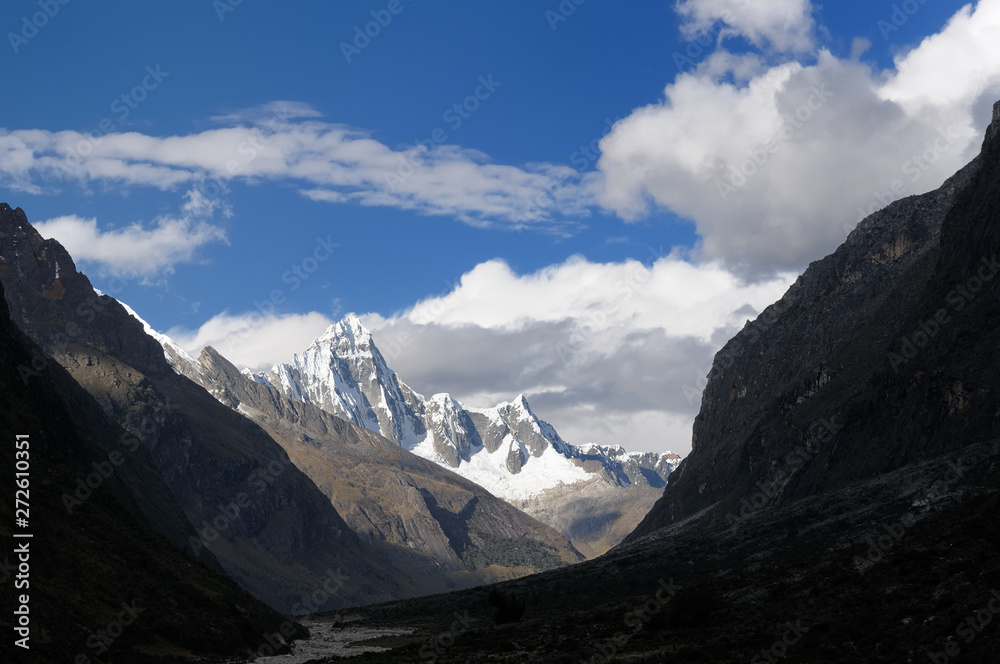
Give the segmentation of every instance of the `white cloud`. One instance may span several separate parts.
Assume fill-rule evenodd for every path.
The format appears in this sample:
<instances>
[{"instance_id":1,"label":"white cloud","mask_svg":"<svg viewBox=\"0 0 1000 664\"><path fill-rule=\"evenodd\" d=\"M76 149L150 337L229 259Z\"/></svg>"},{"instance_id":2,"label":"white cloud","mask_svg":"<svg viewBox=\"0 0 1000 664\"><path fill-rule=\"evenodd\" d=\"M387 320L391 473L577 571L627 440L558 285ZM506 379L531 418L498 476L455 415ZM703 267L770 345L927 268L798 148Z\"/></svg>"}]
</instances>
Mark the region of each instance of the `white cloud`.
<instances>
[{"instance_id":1,"label":"white cloud","mask_svg":"<svg viewBox=\"0 0 1000 664\"><path fill-rule=\"evenodd\" d=\"M901 105L909 115L950 116L963 123L963 129L980 137L990 118L992 103L1000 97L1000 50L996 46L1000 41L1000 3L995 0L982 0L974 7L970 4L960 9L940 32L925 39L915 48L896 58L895 71L879 89L880 96Z\"/></svg>"},{"instance_id":2,"label":"white cloud","mask_svg":"<svg viewBox=\"0 0 1000 664\"><path fill-rule=\"evenodd\" d=\"M598 172L583 173L557 164L497 164L480 152L453 145L389 146L361 129L325 121L317 110L300 102L275 102L214 117L225 126L187 135L160 137L131 132L92 137L74 131L0 130L0 185L38 193L53 182L174 188L207 181L286 182L314 201L394 208L450 217L481 227L532 228L568 233L598 205L632 221L662 207L693 220L702 239L696 258L720 260L746 276L784 269L797 270L834 249L863 212L878 206L886 191L895 198L932 189L975 153L994 98L1000 96L999 1L985 0L960 10L943 30L897 58L894 71L874 71L860 60L867 43L857 38L846 61L812 47L813 8L809 0L681 0L676 7L690 36L724 22L722 35L739 34L761 47L762 54L717 51L665 87L663 101L637 109L602 140ZM775 59L810 49L802 63ZM940 151L939 131L951 137Z\"/></svg>"},{"instance_id":3,"label":"white cloud","mask_svg":"<svg viewBox=\"0 0 1000 664\"><path fill-rule=\"evenodd\" d=\"M255 371L269 369L276 363L289 361L293 354L300 352L325 331L334 321L322 314L313 311L305 314L264 315L257 312L238 314L223 312L211 318L196 330L177 327L168 330L166 334L196 358L204 347L211 346L240 369L248 367Z\"/></svg>"},{"instance_id":4,"label":"white cloud","mask_svg":"<svg viewBox=\"0 0 1000 664\"><path fill-rule=\"evenodd\" d=\"M701 258L721 261L744 274L759 275L778 269L799 269L836 248L860 217L893 199L933 189L972 158L977 151L994 102L1000 95L1000 1L987 0L959 11L946 28L896 60L895 71L878 72L857 61L839 59L822 50L813 63L786 62L762 69L745 82L732 82L724 70L750 71L745 60L715 59L666 86L663 101L636 110L603 139L598 167L604 176L598 200L627 220L640 218L661 206L693 220L702 239Z\"/></svg>"},{"instance_id":5,"label":"white cloud","mask_svg":"<svg viewBox=\"0 0 1000 664\"><path fill-rule=\"evenodd\" d=\"M633 329L666 329L674 336L690 336L708 342L719 326L727 325L727 315L749 302L768 304L784 290L775 291L774 283L744 284L717 263L694 265L655 248L649 248L651 266L635 260L618 263L592 263L579 255L529 275L516 275L503 260L497 259L480 264L464 275L450 293L419 302L405 313L405 318L416 323L431 322L446 325L477 325L491 329L516 329L529 322L558 322L570 319L586 322L594 331L614 335L615 344ZM791 275L786 275L779 283L789 284Z\"/></svg>"},{"instance_id":6,"label":"white cloud","mask_svg":"<svg viewBox=\"0 0 1000 664\"><path fill-rule=\"evenodd\" d=\"M551 422L570 442L620 443L631 449L689 451L690 426L700 404L700 392L715 352L749 319L780 296L795 278L791 273L760 283L742 283L717 263L692 265L675 256L662 256L645 264L638 261L602 264L576 257L531 274L517 275L501 260L485 262L464 275L449 293L424 300L388 320L374 314L364 317L388 362L411 387L426 394L446 391L471 406L487 406L525 392L537 414Z\"/></svg>"},{"instance_id":7,"label":"white cloud","mask_svg":"<svg viewBox=\"0 0 1000 664\"><path fill-rule=\"evenodd\" d=\"M412 388L426 395L447 391L469 406L491 406L525 392L538 415L552 423L569 442L620 443L628 449L689 451L691 424L700 404L700 394L714 354L744 323L785 291L795 277L789 273L767 283L742 283L717 264L694 266L674 256L663 256L646 264L635 261L601 264L576 257L531 274L517 275L501 260L482 263L461 277L450 293L422 301L389 319L373 313L363 316L387 362ZM175 328L166 333L195 357L205 345L211 345L240 368L266 369L302 351L334 321L319 312L288 315L232 314L225 311L194 330Z\"/></svg>"},{"instance_id":8,"label":"white cloud","mask_svg":"<svg viewBox=\"0 0 1000 664\"><path fill-rule=\"evenodd\" d=\"M77 261L96 263L102 271L119 276L148 277L172 272L177 264L194 260L197 250L208 243L226 241L225 230L206 221L219 204L195 190L188 191L181 216L160 216L147 226L137 222L121 229L103 230L98 228L97 219L68 215L33 223L41 236L58 240Z\"/></svg>"},{"instance_id":9,"label":"white cloud","mask_svg":"<svg viewBox=\"0 0 1000 664\"><path fill-rule=\"evenodd\" d=\"M156 137L133 132L92 137L74 131L0 130L0 184L22 190L39 191L40 184L63 180L170 189L186 184L242 179L252 183L282 180L300 184L302 193L316 200L400 208L433 215L447 215L478 226L559 228L568 216L588 216L592 201L575 169L547 164L531 164L521 167L493 163L483 152L437 143L393 149L356 128L319 121L318 113L303 103L283 102L214 118L234 125L183 136Z\"/></svg>"},{"instance_id":10,"label":"white cloud","mask_svg":"<svg viewBox=\"0 0 1000 664\"><path fill-rule=\"evenodd\" d=\"M769 47L782 52L804 52L812 48L813 9L809 0L680 0L675 8L684 21L682 31L691 37L708 32L719 22L725 25L720 36L741 35L758 47Z\"/></svg>"}]
</instances>

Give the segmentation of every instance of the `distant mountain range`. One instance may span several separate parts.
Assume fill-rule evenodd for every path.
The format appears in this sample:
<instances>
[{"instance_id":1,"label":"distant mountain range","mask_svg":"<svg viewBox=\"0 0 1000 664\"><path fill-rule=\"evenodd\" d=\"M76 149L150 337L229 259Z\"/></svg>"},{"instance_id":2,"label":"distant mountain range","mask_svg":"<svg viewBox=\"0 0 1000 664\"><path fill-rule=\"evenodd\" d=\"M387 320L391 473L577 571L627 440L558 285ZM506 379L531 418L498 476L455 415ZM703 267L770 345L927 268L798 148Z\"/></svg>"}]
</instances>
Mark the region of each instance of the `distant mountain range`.
<instances>
[{"instance_id":1,"label":"distant mountain range","mask_svg":"<svg viewBox=\"0 0 1000 664\"><path fill-rule=\"evenodd\" d=\"M411 389L387 364L370 333L356 316L349 316L334 325L289 363L277 365L265 373L242 372L246 378L277 391L285 397L308 404L382 436L420 457L444 466L557 529L589 556L605 552L633 528L658 495L681 458L673 453L628 453L621 446L569 445L551 425L536 417L523 394L490 408L469 408L444 392L427 398ZM202 383L214 394L219 388L206 378L200 365L166 336L149 330L160 341L176 369Z\"/></svg>"},{"instance_id":2,"label":"distant mountain range","mask_svg":"<svg viewBox=\"0 0 1000 664\"><path fill-rule=\"evenodd\" d=\"M284 395L308 403L382 435L418 455L451 468L501 498L509 500L528 499L554 487L585 481L597 473L610 483L623 487L635 485L662 488L673 466L680 461L678 454L627 453L622 447L578 446L566 444L551 425L536 417L523 394L490 408L468 408L444 392L427 398L415 392L390 369L369 332L357 317L349 316L332 327L288 363L275 365L268 373L246 374L255 381L274 387Z\"/></svg>"},{"instance_id":3,"label":"distant mountain range","mask_svg":"<svg viewBox=\"0 0 1000 664\"><path fill-rule=\"evenodd\" d=\"M247 379L210 348L203 355L205 365L185 356L181 365L193 370L194 382L167 363L182 352L142 323L129 308L95 290L58 241L42 239L21 210L0 207L0 277L13 322L40 347L38 364L63 367L100 412L129 435L153 466L124 476L132 492L131 500L152 529L193 558L224 572L257 598L285 614L299 614L460 588L577 562L584 558L564 536L454 473L414 455L382 437ZM337 592L317 592L332 581ZM92 459L100 466L107 454Z\"/></svg>"},{"instance_id":4,"label":"distant mountain range","mask_svg":"<svg viewBox=\"0 0 1000 664\"><path fill-rule=\"evenodd\" d=\"M171 366L235 408L245 400L228 401L220 395L231 394L236 382L250 381L283 397L329 414L384 437L401 448L456 473L562 533L588 558L603 553L629 533L659 496L672 469L681 461L674 453L628 453L621 446L571 445L562 440L552 426L536 417L523 395L489 409L467 408L447 394L437 394L428 399L409 388L387 364L370 333L356 316L349 316L329 328L301 354L263 374L243 369L239 379L229 370L221 375L206 371L206 364L215 365L222 356L209 347L197 360L166 335L156 332L132 310L128 310L161 345Z\"/></svg>"}]
</instances>

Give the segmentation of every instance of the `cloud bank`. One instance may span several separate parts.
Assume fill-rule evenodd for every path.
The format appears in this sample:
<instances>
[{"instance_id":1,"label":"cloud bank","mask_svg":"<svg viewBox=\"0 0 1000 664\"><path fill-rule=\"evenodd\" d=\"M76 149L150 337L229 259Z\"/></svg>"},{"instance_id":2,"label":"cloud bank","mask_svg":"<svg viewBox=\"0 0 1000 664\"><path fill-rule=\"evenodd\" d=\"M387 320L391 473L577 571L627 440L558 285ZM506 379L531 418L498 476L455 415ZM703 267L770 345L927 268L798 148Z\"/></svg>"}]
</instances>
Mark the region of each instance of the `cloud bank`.
<instances>
[{"instance_id":1,"label":"cloud bank","mask_svg":"<svg viewBox=\"0 0 1000 664\"><path fill-rule=\"evenodd\" d=\"M693 220L702 239L701 259L723 261L728 267L752 278L783 269L797 270L835 249L861 218L895 199L935 188L976 154L994 102L1000 95L1000 1L984 0L960 9L942 30L896 58L893 71L879 71L855 59L840 59L820 48L813 61L788 60L769 65L757 56L738 56L720 49L691 72L681 74L665 87L662 101L638 109L617 124L601 143L599 203L627 220L643 219L664 208ZM768 16L773 3L756 3L753 15L740 14L734 28L749 39L797 49L806 43L797 37L810 25L808 2L789 2L798 18L787 24ZM679 11L701 29L738 1L709 0L680 3Z\"/></svg>"},{"instance_id":2,"label":"cloud bank","mask_svg":"<svg viewBox=\"0 0 1000 664\"><path fill-rule=\"evenodd\" d=\"M469 406L490 406L524 392L538 414L552 423L569 442L619 443L633 449L686 451L690 446L690 426L700 404L700 393L715 351L756 313L783 293L796 276L788 273L767 282L743 283L718 264L694 265L669 255L643 262L593 263L579 256L530 274L518 275L501 259L481 263L462 276L451 292L422 301L390 318L372 314L363 316L388 363L411 387L426 395L447 391ZM192 354L211 344L241 367L267 368L303 350L334 321L316 312L303 315L273 316L219 314L196 330L169 329L168 334Z\"/></svg>"}]
</instances>

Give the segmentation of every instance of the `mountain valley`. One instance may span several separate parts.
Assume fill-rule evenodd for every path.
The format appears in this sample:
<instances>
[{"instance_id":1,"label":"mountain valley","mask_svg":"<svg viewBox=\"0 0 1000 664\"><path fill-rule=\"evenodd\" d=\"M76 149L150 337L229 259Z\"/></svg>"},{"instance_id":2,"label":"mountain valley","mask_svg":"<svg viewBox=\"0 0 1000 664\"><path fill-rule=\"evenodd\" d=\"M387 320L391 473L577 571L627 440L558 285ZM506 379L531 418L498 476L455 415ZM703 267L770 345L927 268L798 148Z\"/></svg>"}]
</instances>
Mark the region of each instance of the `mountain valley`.
<instances>
[{"instance_id":1,"label":"mountain valley","mask_svg":"<svg viewBox=\"0 0 1000 664\"><path fill-rule=\"evenodd\" d=\"M30 441L31 488L35 497L31 617L21 596L2 621L9 633L34 623L35 660L41 662L332 662L353 645L354 662L777 662L998 662L1000 450L1000 106L997 101L978 156L934 191L896 201L861 221L836 251L811 265L784 294L717 352L702 398L690 455L627 452L621 447L570 444L532 411L524 394L490 408L469 408L447 394L420 396L391 371L360 319L348 316L299 355L263 374L240 369L209 345L194 358L115 299L97 292L59 241L43 239L22 210L0 204L0 363L5 438ZM28 527L5 502L5 536Z\"/></svg>"}]
</instances>

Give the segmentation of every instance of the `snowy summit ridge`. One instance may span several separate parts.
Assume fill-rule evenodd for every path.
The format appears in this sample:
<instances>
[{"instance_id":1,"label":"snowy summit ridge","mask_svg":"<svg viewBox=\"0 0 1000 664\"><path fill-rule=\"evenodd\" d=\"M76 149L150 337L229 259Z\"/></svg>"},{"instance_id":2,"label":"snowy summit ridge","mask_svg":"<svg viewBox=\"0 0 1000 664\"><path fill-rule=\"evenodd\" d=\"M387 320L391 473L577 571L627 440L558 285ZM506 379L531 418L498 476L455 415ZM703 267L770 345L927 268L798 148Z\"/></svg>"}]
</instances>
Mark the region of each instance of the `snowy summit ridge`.
<instances>
[{"instance_id":1,"label":"snowy summit ridge","mask_svg":"<svg viewBox=\"0 0 1000 664\"><path fill-rule=\"evenodd\" d=\"M536 417L523 394L490 408L468 408L445 392L426 398L408 387L387 364L369 332L358 318L352 315L335 324L288 363L275 365L268 373L249 374L253 380L273 387L288 397L308 403L382 435L418 455L441 464L506 500L524 500L561 484L570 485L600 476L608 483L624 487L636 484L658 488L664 486L666 477L679 461L677 454L629 453L619 446L573 446L564 441L551 425Z\"/></svg>"}]
</instances>

